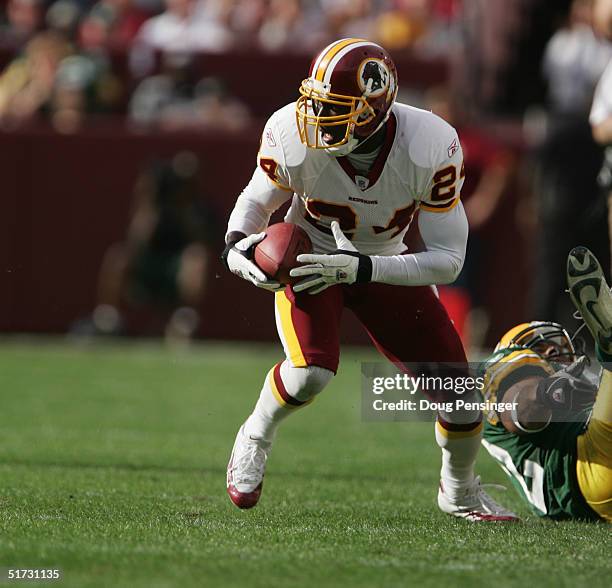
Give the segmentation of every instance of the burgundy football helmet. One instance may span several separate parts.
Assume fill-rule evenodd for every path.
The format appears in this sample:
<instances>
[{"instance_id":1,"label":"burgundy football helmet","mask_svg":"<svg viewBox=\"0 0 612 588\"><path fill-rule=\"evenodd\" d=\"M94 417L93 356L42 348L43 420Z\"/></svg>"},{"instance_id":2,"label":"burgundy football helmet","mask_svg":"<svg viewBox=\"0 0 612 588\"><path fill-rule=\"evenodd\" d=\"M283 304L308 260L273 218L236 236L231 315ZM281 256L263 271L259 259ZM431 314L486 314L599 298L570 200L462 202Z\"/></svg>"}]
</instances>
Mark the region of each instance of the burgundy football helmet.
<instances>
[{"instance_id":1,"label":"burgundy football helmet","mask_svg":"<svg viewBox=\"0 0 612 588\"><path fill-rule=\"evenodd\" d=\"M376 132L386 121L396 97L398 85L396 68L387 51L375 43L362 39L348 38L332 43L316 56L311 66L309 77L303 81L300 87L300 97L296 103L297 126L302 143L310 148L325 149L337 155L349 153L362 141Z\"/></svg>"}]
</instances>

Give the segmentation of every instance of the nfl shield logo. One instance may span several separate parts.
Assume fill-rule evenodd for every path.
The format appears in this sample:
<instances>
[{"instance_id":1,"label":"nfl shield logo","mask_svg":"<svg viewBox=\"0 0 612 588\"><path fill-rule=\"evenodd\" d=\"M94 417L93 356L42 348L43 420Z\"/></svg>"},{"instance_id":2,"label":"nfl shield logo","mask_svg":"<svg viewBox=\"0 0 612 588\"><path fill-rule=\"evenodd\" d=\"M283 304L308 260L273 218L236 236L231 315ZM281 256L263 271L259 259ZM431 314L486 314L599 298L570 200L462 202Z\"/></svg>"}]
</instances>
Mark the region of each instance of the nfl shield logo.
<instances>
[{"instance_id":1,"label":"nfl shield logo","mask_svg":"<svg viewBox=\"0 0 612 588\"><path fill-rule=\"evenodd\" d=\"M361 176L356 175L355 177L355 181L358 187L362 190L368 189L367 188L369 184L369 178L368 178Z\"/></svg>"}]
</instances>

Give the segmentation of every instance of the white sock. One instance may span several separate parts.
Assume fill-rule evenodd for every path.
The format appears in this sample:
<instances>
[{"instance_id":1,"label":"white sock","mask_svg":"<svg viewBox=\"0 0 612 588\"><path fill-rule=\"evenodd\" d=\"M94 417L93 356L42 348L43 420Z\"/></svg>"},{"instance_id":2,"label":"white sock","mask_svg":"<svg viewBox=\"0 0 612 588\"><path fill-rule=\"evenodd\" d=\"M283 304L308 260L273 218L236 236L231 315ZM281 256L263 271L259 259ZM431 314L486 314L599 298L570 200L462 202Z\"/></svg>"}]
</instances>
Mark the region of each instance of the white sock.
<instances>
[{"instance_id":1,"label":"white sock","mask_svg":"<svg viewBox=\"0 0 612 588\"><path fill-rule=\"evenodd\" d=\"M253 438L268 441L273 440L280 422L298 409L312 401L316 395L321 391L333 376L332 371L316 366L309 366L301 368L295 368L285 360L271 369L266 378L254 410L245 423L245 433Z\"/></svg>"},{"instance_id":2,"label":"white sock","mask_svg":"<svg viewBox=\"0 0 612 588\"><path fill-rule=\"evenodd\" d=\"M441 481L445 493L451 500L459 497L472 483L474 479L474 466L480 447L483 425L478 419L480 414L460 414L454 414L454 423L446 421L447 414L439 415L435 428L436 440L442 451Z\"/></svg>"}]
</instances>

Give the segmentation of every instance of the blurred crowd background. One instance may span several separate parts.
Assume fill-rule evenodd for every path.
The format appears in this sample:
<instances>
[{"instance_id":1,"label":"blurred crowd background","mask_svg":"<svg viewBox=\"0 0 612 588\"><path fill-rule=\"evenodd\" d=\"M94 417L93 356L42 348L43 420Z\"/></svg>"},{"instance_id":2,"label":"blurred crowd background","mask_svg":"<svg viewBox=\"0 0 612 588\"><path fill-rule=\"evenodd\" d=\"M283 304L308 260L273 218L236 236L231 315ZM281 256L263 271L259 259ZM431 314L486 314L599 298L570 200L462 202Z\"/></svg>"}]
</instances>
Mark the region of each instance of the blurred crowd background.
<instances>
[{"instance_id":1,"label":"blurred crowd background","mask_svg":"<svg viewBox=\"0 0 612 588\"><path fill-rule=\"evenodd\" d=\"M196 125L202 127L243 128L253 114L245 95L229 93L223 73L212 75L200 55L254 52L261 55L260 70L274 76L274 61L267 61L269 55L311 55L331 41L343 37L363 37L376 40L392 51L413 50L415 54L428 57L443 57L459 48L461 31L461 2L457 0L52 0L2 0L0 32L2 60L7 67L0 81L0 120L5 129L35 117L47 117L60 132L68 132L79 126L84 116L110 113L126 115L132 123L174 129Z\"/></svg>"},{"instance_id":2,"label":"blurred crowd background","mask_svg":"<svg viewBox=\"0 0 612 588\"><path fill-rule=\"evenodd\" d=\"M435 111L457 127L465 151L467 176L463 197L471 227L468 259L458 283L441 294L469 346L489 347L507 327L524 320L560 320L575 327L564 288L565 255L576 244L589 245L609 268L607 185L599 180L607 138L595 142L588 117L595 88L612 55L612 0L212 0L0 0L0 166L3 214L0 226L0 329L4 332L69 332L77 336L103 334L162 335L177 341L193 338L275 339L270 296L226 274L218 262L227 216L254 167L259 137L265 119L277 108L296 99L299 83L307 74L311 58L330 41L343 37L365 37L384 45L397 61L401 101ZM348 341L364 341L349 321L345 334ZM415 230L408 239L417 248Z\"/></svg>"}]
</instances>

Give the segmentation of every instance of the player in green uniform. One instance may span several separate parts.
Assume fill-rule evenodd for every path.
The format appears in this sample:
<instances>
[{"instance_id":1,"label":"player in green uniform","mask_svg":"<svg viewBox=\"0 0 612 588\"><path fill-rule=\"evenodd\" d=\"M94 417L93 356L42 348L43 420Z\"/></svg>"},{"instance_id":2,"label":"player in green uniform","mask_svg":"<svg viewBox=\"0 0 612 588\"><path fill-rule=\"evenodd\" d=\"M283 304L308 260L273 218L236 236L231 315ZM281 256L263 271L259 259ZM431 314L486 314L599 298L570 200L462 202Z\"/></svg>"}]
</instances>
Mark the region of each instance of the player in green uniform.
<instances>
[{"instance_id":1,"label":"player in green uniform","mask_svg":"<svg viewBox=\"0 0 612 588\"><path fill-rule=\"evenodd\" d=\"M485 363L484 397L491 402L514 403L514 409L508 412L488 414L482 443L490 454L494 457L536 514L556 519L612 520L612 370L612 295L606 283L600 266L593 254L584 247L576 247L568 256L568 284L571 298L596 341L597 356L603 367L601 377L589 377L585 371L586 357L578 358L573 344L566 330L556 323L535 322L519 325L508 332L499 343L494 353Z\"/></svg>"}]
</instances>

